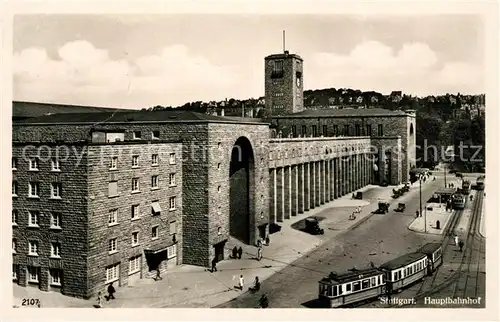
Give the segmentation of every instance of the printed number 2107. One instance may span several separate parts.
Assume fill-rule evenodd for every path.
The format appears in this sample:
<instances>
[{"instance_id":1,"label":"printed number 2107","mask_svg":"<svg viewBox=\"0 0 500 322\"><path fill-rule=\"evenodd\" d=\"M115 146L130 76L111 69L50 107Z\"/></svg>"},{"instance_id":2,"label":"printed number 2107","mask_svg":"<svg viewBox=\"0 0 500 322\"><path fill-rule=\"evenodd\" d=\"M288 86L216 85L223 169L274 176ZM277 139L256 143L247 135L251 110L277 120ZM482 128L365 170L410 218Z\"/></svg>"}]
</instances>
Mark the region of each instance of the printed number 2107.
<instances>
[{"instance_id":1,"label":"printed number 2107","mask_svg":"<svg viewBox=\"0 0 500 322\"><path fill-rule=\"evenodd\" d=\"M40 305L40 300L38 299L22 299L22 301L21 305L24 306L36 306Z\"/></svg>"}]
</instances>

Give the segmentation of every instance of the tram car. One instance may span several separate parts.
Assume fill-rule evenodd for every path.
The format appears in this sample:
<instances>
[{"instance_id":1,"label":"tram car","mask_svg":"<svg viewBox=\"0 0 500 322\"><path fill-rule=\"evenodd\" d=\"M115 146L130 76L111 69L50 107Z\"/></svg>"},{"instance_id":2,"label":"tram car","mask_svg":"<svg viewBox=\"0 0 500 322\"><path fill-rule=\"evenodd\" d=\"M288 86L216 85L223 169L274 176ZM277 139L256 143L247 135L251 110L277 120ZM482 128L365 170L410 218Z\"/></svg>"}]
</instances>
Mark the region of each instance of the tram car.
<instances>
[{"instance_id":1,"label":"tram car","mask_svg":"<svg viewBox=\"0 0 500 322\"><path fill-rule=\"evenodd\" d=\"M471 186L471 182L468 180L464 180L462 184L462 192L464 195L468 195L470 192Z\"/></svg>"},{"instance_id":2,"label":"tram car","mask_svg":"<svg viewBox=\"0 0 500 322\"><path fill-rule=\"evenodd\" d=\"M384 272L376 268L368 268L370 269L357 270L339 275L333 273L319 281L319 300L325 307L334 308L340 307L366 300L373 299L386 294Z\"/></svg>"},{"instance_id":3,"label":"tram car","mask_svg":"<svg viewBox=\"0 0 500 322\"><path fill-rule=\"evenodd\" d=\"M465 208L465 206L467 199L465 195L460 194L456 194L452 196L452 205L453 209L457 210L461 210Z\"/></svg>"},{"instance_id":4,"label":"tram car","mask_svg":"<svg viewBox=\"0 0 500 322\"><path fill-rule=\"evenodd\" d=\"M387 294L398 293L407 287L421 280L426 276L428 259L426 254L414 252L406 254L387 262L380 266L380 269L386 274L385 278L387 285Z\"/></svg>"},{"instance_id":5,"label":"tram car","mask_svg":"<svg viewBox=\"0 0 500 322\"><path fill-rule=\"evenodd\" d=\"M437 270L438 267L443 264L442 251L442 245L439 243L428 243L424 245L417 251L426 255L428 260L427 270L427 274L430 275Z\"/></svg>"},{"instance_id":6,"label":"tram car","mask_svg":"<svg viewBox=\"0 0 500 322\"><path fill-rule=\"evenodd\" d=\"M485 177L484 176L480 176L476 181L476 189L479 190L484 190L484 181Z\"/></svg>"}]
</instances>

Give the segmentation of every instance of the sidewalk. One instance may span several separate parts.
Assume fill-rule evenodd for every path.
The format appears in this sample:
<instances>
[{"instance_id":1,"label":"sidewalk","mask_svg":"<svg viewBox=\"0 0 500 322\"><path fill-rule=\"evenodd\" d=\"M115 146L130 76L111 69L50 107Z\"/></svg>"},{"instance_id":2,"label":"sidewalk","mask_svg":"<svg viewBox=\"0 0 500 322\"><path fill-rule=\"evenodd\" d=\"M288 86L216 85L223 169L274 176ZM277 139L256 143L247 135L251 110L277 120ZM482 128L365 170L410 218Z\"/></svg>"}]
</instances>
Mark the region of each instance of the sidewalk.
<instances>
[{"instance_id":1,"label":"sidewalk","mask_svg":"<svg viewBox=\"0 0 500 322\"><path fill-rule=\"evenodd\" d=\"M368 186L358 190L364 192L364 200L351 200L352 193L280 223L281 230L270 236L271 241L269 246L264 247L262 260L258 261L254 258L256 254L256 247L249 245L245 245L234 239L229 239L227 247L231 250L235 245L243 247L243 255L241 260L235 259L224 260L217 265L217 272L213 273L202 267L183 265L169 269L168 273L163 275L163 280L142 279L134 286L117 288L116 300L104 301L103 307L118 308L167 307L202 308L213 307L230 300L248 290L256 275L262 281L285 267L321 244L323 240L331 238L367 220L378 206L378 198L391 201L392 187ZM85 300L68 297L54 292L43 292L34 288L25 288L14 284L14 304L19 304L21 298L40 298L43 307L92 307L96 303L95 299ZM314 236L291 227L293 224L312 216L323 217L319 226L325 230L325 235ZM362 210L355 220L348 220L349 216L357 206L361 206ZM245 285L243 291L235 289L240 275L244 275Z\"/></svg>"},{"instance_id":2,"label":"sidewalk","mask_svg":"<svg viewBox=\"0 0 500 322\"><path fill-rule=\"evenodd\" d=\"M446 211L446 208L444 204L434 203L429 203L424 205L423 213L421 217L415 218L408 228L413 231L418 232L426 232L429 234L437 234L439 235L444 233L444 229L448 223L452 216L453 212ZM437 221L441 222L440 223L440 229L437 229L436 226ZM432 211L425 209L432 206ZM426 228L425 225L425 220L427 221Z\"/></svg>"}]
</instances>

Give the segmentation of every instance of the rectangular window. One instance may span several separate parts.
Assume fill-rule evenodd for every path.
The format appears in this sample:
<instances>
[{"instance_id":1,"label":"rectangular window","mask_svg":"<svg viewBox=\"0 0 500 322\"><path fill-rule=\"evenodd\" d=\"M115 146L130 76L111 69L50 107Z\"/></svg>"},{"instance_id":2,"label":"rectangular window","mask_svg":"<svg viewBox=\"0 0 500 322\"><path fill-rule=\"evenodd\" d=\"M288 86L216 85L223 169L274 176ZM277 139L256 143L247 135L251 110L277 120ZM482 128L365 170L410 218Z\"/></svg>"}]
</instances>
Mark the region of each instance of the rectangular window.
<instances>
[{"instance_id":1,"label":"rectangular window","mask_svg":"<svg viewBox=\"0 0 500 322\"><path fill-rule=\"evenodd\" d=\"M15 282L18 278L18 266L15 264L13 264L12 267L12 273L13 273L12 277Z\"/></svg>"},{"instance_id":2,"label":"rectangular window","mask_svg":"<svg viewBox=\"0 0 500 322\"><path fill-rule=\"evenodd\" d=\"M39 183L37 182L30 182L29 185L29 197L39 197Z\"/></svg>"},{"instance_id":3,"label":"rectangular window","mask_svg":"<svg viewBox=\"0 0 500 322\"><path fill-rule=\"evenodd\" d=\"M312 130L312 135L313 137L317 137L317 126L315 125L313 125L311 126Z\"/></svg>"},{"instance_id":4,"label":"rectangular window","mask_svg":"<svg viewBox=\"0 0 500 322\"><path fill-rule=\"evenodd\" d=\"M117 169L118 157L112 157L110 163L110 171L111 169L113 170Z\"/></svg>"},{"instance_id":5,"label":"rectangular window","mask_svg":"<svg viewBox=\"0 0 500 322\"><path fill-rule=\"evenodd\" d=\"M170 153L169 162L172 165L176 163L176 157L175 153Z\"/></svg>"},{"instance_id":6,"label":"rectangular window","mask_svg":"<svg viewBox=\"0 0 500 322\"><path fill-rule=\"evenodd\" d=\"M383 124L378 124L378 131L377 135L379 136L383 136Z\"/></svg>"},{"instance_id":7,"label":"rectangular window","mask_svg":"<svg viewBox=\"0 0 500 322\"><path fill-rule=\"evenodd\" d=\"M158 154L152 154L152 160L151 158L152 165L158 165L159 161L159 159Z\"/></svg>"},{"instance_id":8,"label":"rectangular window","mask_svg":"<svg viewBox=\"0 0 500 322\"><path fill-rule=\"evenodd\" d=\"M159 226L156 226L152 227L152 239L156 239L160 236L158 234L159 230Z\"/></svg>"},{"instance_id":9,"label":"rectangular window","mask_svg":"<svg viewBox=\"0 0 500 322\"><path fill-rule=\"evenodd\" d=\"M372 126L371 124L367 124L366 127L366 136L371 136L372 134Z\"/></svg>"},{"instance_id":10,"label":"rectangular window","mask_svg":"<svg viewBox=\"0 0 500 322\"><path fill-rule=\"evenodd\" d=\"M104 283L109 283L118 280L119 276L119 270L120 264L118 263L107 267L106 268L106 282Z\"/></svg>"},{"instance_id":11,"label":"rectangular window","mask_svg":"<svg viewBox=\"0 0 500 322\"><path fill-rule=\"evenodd\" d=\"M177 245L175 244L173 245L168 247L167 250L167 255L168 259L175 257L176 257L177 251L177 247L176 247Z\"/></svg>"},{"instance_id":12,"label":"rectangular window","mask_svg":"<svg viewBox=\"0 0 500 322\"><path fill-rule=\"evenodd\" d=\"M141 255L139 255L129 259L129 274L132 274L140 271Z\"/></svg>"},{"instance_id":13,"label":"rectangular window","mask_svg":"<svg viewBox=\"0 0 500 322\"><path fill-rule=\"evenodd\" d=\"M12 170L16 170L17 169L17 165L18 161L17 158L13 157L12 160Z\"/></svg>"},{"instance_id":14,"label":"rectangular window","mask_svg":"<svg viewBox=\"0 0 500 322\"><path fill-rule=\"evenodd\" d=\"M361 288L361 283L359 282L353 282L353 291L359 291Z\"/></svg>"},{"instance_id":15,"label":"rectangular window","mask_svg":"<svg viewBox=\"0 0 500 322\"><path fill-rule=\"evenodd\" d=\"M139 156L135 155L133 156L132 157L132 167L138 167L139 165Z\"/></svg>"},{"instance_id":16,"label":"rectangular window","mask_svg":"<svg viewBox=\"0 0 500 322\"><path fill-rule=\"evenodd\" d=\"M338 136L339 134L339 132L338 125L333 125L333 128L334 136Z\"/></svg>"},{"instance_id":17,"label":"rectangular window","mask_svg":"<svg viewBox=\"0 0 500 322\"><path fill-rule=\"evenodd\" d=\"M12 239L12 249L13 253L17 253L17 241L16 239Z\"/></svg>"},{"instance_id":18,"label":"rectangular window","mask_svg":"<svg viewBox=\"0 0 500 322\"><path fill-rule=\"evenodd\" d=\"M141 131L134 131L133 134L133 139L141 139Z\"/></svg>"},{"instance_id":19,"label":"rectangular window","mask_svg":"<svg viewBox=\"0 0 500 322\"><path fill-rule=\"evenodd\" d=\"M347 284L346 285L346 292L350 292L351 290L351 283Z\"/></svg>"},{"instance_id":20,"label":"rectangular window","mask_svg":"<svg viewBox=\"0 0 500 322\"><path fill-rule=\"evenodd\" d=\"M133 178L132 181L132 192L138 192L139 190L139 179L137 178Z\"/></svg>"},{"instance_id":21,"label":"rectangular window","mask_svg":"<svg viewBox=\"0 0 500 322\"><path fill-rule=\"evenodd\" d=\"M53 257L60 258L61 246L59 243L53 242L51 245L51 257Z\"/></svg>"},{"instance_id":22,"label":"rectangular window","mask_svg":"<svg viewBox=\"0 0 500 322\"><path fill-rule=\"evenodd\" d=\"M284 68L283 61L284 60L276 60L275 62L274 60L273 72L276 73L283 73Z\"/></svg>"},{"instance_id":23,"label":"rectangular window","mask_svg":"<svg viewBox=\"0 0 500 322\"><path fill-rule=\"evenodd\" d=\"M33 170L37 171L39 168L39 159L37 158L31 158L29 164L29 170Z\"/></svg>"},{"instance_id":24,"label":"rectangular window","mask_svg":"<svg viewBox=\"0 0 500 322\"><path fill-rule=\"evenodd\" d=\"M362 289L365 289L370 288L370 279L366 279L362 281Z\"/></svg>"},{"instance_id":25,"label":"rectangular window","mask_svg":"<svg viewBox=\"0 0 500 322\"><path fill-rule=\"evenodd\" d=\"M29 217L28 225L32 227L39 227L39 212L37 211L31 211L28 213Z\"/></svg>"},{"instance_id":26,"label":"rectangular window","mask_svg":"<svg viewBox=\"0 0 500 322\"><path fill-rule=\"evenodd\" d=\"M139 232L133 232L132 235L132 246L136 246L139 245Z\"/></svg>"},{"instance_id":27,"label":"rectangular window","mask_svg":"<svg viewBox=\"0 0 500 322\"><path fill-rule=\"evenodd\" d=\"M169 200L169 209L171 210L175 210L176 208L176 197L170 197Z\"/></svg>"},{"instance_id":28,"label":"rectangular window","mask_svg":"<svg viewBox=\"0 0 500 322\"><path fill-rule=\"evenodd\" d=\"M60 171L60 163L58 159L56 158L52 158L51 161L51 171Z\"/></svg>"},{"instance_id":29,"label":"rectangular window","mask_svg":"<svg viewBox=\"0 0 500 322\"><path fill-rule=\"evenodd\" d=\"M38 283L39 281L39 268L37 267L28 266L27 271L28 269L28 282L34 283Z\"/></svg>"},{"instance_id":30,"label":"rectangular window","mask_svg":"<svg viewBox=\"0 0 500 322\"><path fill-rule=\"evenodd\" d=\"M132 220L135 219L139 218L139 204L135 204L137 205L132 205L131 208L131 218Z\"/></svg>"},{"instance_id":31,"label":"rectangular window","mask_svg":"<svg viewBox=\"0 0 500 322\"><path fill-rule=\"evenodd\" d=\"M61 228L61 214L59 213L51 213L51 224L50 228Z\"/></svg>"},{"instance_id":32,"label":"rectangular window","mask_svg":"<svg viewBox=\"0 0 500 322\"><path fill-rule=\"evenodd\" d=\"M292 125L292 137L297 137L297 132L296 125Z\"/></svg>"},{"instance_id":33,"label":"rectangular window","mask_svg":"<svg viewBox=\"0 0 500 322\"><path fill-rule=\"evenodd\" d=\"M349 136L350 127L349 124L345 124L347 125L344 125L344 136Z\"/></svg>"},{"instance_id":34,"label":"rectangular window","mask_svg":"<svg viewBox=\"0 0 500 322\"><path fill-rule=\"evenodd\" d=\"M355 127L355 135L357 136L361 136L361 126L358 124L356 124Z\"/></svg>"},{"instance_id":35,"label":"rectangular window","mask_svg":"<svg viewBox=\"0 0 500 322\"><path fill-rule=\"evenodd\" d=\"M118 182L116 181L111 181L113 182L109 182L108 187L108 197L113 197L118 196Z\"/></svg>"},{"instance_id":36,"label":"rectangular window","mask_svg":"<svg viewBox=\"0 0 500 322\"><path fill-rule=\"evenodd\" d=\"M16 181L12 181L12 196L17 196L18 194L18 182Z\"/></svg>"},{"instance_id":37,"label":"rectangular window","mask_svg":"<svg viewBox=\"0 0 500 322\"><path fill-rule=\"evenodd\" d=\"M50 284L53 285L57 286L61 286L61 270L55 269L50 269L50 275L51 279Z\"/></svg>"},{"instance_id":38,"label":"rectangular window","mask_svg":"<svg viewBox=\"0 0 500 322\"><path fill-rule=\"evenodd\" d=\"M152 139L159 139L160 137L160 131L153 131L152 134Z\"/></svg>"},{"instance_id":39,"label":"rectangular window","mask_svg":"<svg viewBox=\"0 0 500 322\"><path fill-rule=\"evenodd\" d=\"M176 221L172 221L171 223L170 221L169 231L170 235L175 234L176 234Z\"/></svg>"},{"instance_id":40,"label":"rectangular window","mask_svg":"<svg viewBox=\"0 0 500 322\"><path fill-rule=\"evenodd\" d=\"M302 128L302 135L305 136L307 135L307 126L303 125Z\"/></svg>"},{"instance_id":41,"label":"rectangular window","mask_svg":"<svg viewBox=\"0 0 500 322\"><path fill-rule=\"evenodd\" d=\"M154 188L158 188L159 186L159 184L158 175L154 175L152 176L151 187Z\"/></svg>"},{"instance_id":42,"label":"rectangular window","mask_svg":"<svg viewBox=\"0 0 500 322\"><path fill-rule=\"evenodd\" d=\"M170 173L169 176L169 185L171 186L175 186L176 184L176 174L174 173Z\"/></svg>"},{"instance_id":43,"label":"rectangular window","mask_svg":"<svg viewBox=\"0 0 500 322\"><path fill-rule=\"evenodd\" d=\"M52 183L51 186L51 198L61 198L62 184L60 183Z\"/></svg>"},{"instance_id":44,"label":"rectangular window","mask_svg":"<svg viewBox=\"0 0 500 322\"><path fill-rule=\"evenodd\" d=\"M157 201L153 201L151 205L152 211L152 215L160 215L161 213L161 209L158 199Z\"/></svg>"},{"instance_id":45,"label":"rectangular window","mask_svg":"<svg viewBox=\"0 0 500 322\"><path fill-rule=\"evenodd\" d=\"M117 238L114 238L109 240L108 251L110 254L113 253L117 252Z\"/></svg>"},{"instance_id":46,"label":"rectangular window","mask_svg":"<svg viewBox=\"0 0 500 322\"><path fill-rule=\"evenodd\" d=\"M110 210L108 220L108 225L118 224L117 223L118 213L118 209L112 209L114 210Z\"/></svg>"},{"instance_id":47,"label":"rectangular window","mask_svg":"<svg viewBox=\"0 0 500 322\"><path fill-rule=\"evenodd\" d=\"M38 256L38 252L39 246L37 241L29 241L29 255L36 256Z\"/></svg>"},{"instance_id":48,"label":"rectangular window","mask_svg":"<svg viewBox=\"0 0 500 322\"><path fill-rule=\"evenodd\" d=\"M18 211L17 209L13 209L12 212L12 225L17 225L18 223Z\"/></svg>"},{"instance_id":49,"label":"rectangular window","mask_svg":"<svg viewBox=\"0 0 500 322\"><path fill-rule=\"evenodd\" d=\"M327 125L323 125L323 130L322 135L325 137L329 136L328 135L327 130L328 132L328 127Z\"/></svg>"}]
</instances>

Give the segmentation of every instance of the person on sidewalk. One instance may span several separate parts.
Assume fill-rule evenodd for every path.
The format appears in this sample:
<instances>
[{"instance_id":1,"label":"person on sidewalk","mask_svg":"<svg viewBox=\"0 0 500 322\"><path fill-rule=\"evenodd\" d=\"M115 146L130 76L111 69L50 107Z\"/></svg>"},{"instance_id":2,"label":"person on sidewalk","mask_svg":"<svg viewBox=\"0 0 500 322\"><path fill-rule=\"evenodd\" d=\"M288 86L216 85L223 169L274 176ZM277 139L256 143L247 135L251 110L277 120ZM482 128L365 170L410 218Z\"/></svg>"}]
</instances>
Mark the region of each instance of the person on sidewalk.
<instances>
[{"instance_id":1,"label":"person on sidewalk","mask_svg":"<svg viewBox=\"0 0 500 322\"><path fill-rule=\"evenodd\" d=\"M107 289L108 293L108 295L107 300L109 301L111 299L115 299L115 298L114 294L116 291L113 285L113 281L112 284L111 282Z\"/></svg>"},{"instance_id":2,"label":"person on sidewalk","mask_svg":"<svg viewBox=\"0 0 500 322\"><path fill-rule=\"evenodd\" d=\"M266 295L264 293L259 300L259 304L261 308L267 308L268 306L268 300Z\"/></svg>"},{"instance_id":3,"label":"person on sidewalk","mask_svg":"<svg viewBox=\"0 0 500 322\"><path fill-rule=\"evenodd\" d=\"M253 292L258 292L260 289L260 285L261 285L258 277L256 277L254 282L254 286L252 287L250 287L250 291Z\"/></svg>"},{"instance_id":4,"label":"person on sidewalk","mask_svg":"<svg viewBox=\"0 0 500 322\"><path fill-rule=\"evenodd\" d=\"M236 246L234 246L232 250L232 255L233 259L236 259L238 254L238 250Z\"/></svg>"},{"instance_id":5,"label":"person on sidewalk","mask_svg":"<svg viewBox=\"0 0 500 322\"><path fill-rule=\"evenodd\" d=\"M241 245L238 250L238 259L241 259L242 257L242 255L243 251Z\"/></svg>"},{"instance_id":6,"label":"person on sidewalk","mask_svg":"<svg viewBox=\"0 0 500 322\"><path fill-rule=\"evenodd\" d=\"M257 250L257 259L259 262L262 258L262 246L259 246Z\"/></svg>"},{"instance_id":7,"label":"person on sidewalk","mask_svg":"<svg viewBox=\"0 0 500 322\"><path fill-rule=\"evenodd\" d=\"M156 270L156 274L155 281L162 280L160 268L158 267Z\"/></svg>"},{"instance_id":8,"label":"person on sidewalk","mask_svg":"<svg viewBox=\"0 0 500 322\"><path fill-rule=\"evenodd\" d=\"M97 308L101 308L102 306L102 297L101 292L98 292L97 299L96 309Z\"/></svg>"},{"instance_id":9,"label":"person on sidewalk","mask_svg":"<svg viewBox=\"0 0 500 322\"><path fill-rule=\"evenodd\" d=\"M212 261L212 273L217 271L217 266L216 268L217 263L217 259L215 256Z\"/></svg>"},{"instance_id":10,"label":"person on sidewalk","mask_svg":"<svg viewBox=\"0 0 500 322\"><path fill-rule=\"evenodd\" d=\"M240 275L239 281L239 285L238 286L240 290L243 290L244 286L244 280L243 275Z\"/></svg>"},{"instance_id":11,"label":"person on sidewalk","mask_svg":"<svg viewBox=\"0 0 500 322\"><path fill-rule=\"evenodd\" d=\"M460 248L460 252L462 252L463 251L464 243L461 239L458 244L459 248Z\"/></svg>"},{"instance_id":12,"label":"person on sidewalk","mask_svg":"<svg viewBox=\"0 0 500 322\"><path fill-rule=\"evenodd\" d=\"M416 218L420 217L420 214L418 210L416 212Z\"/></svg>"},{"instance_id":13,"label":"person on sidewalk","mask_svg":"<svg viewBox=\"0 0 500 322\"><path fill-rule=\"evenodd\" d=\"M455 246L458 247L459 243L459 239L457 235L455 235L454 238Z\"/></svg>"}]
</instances>

